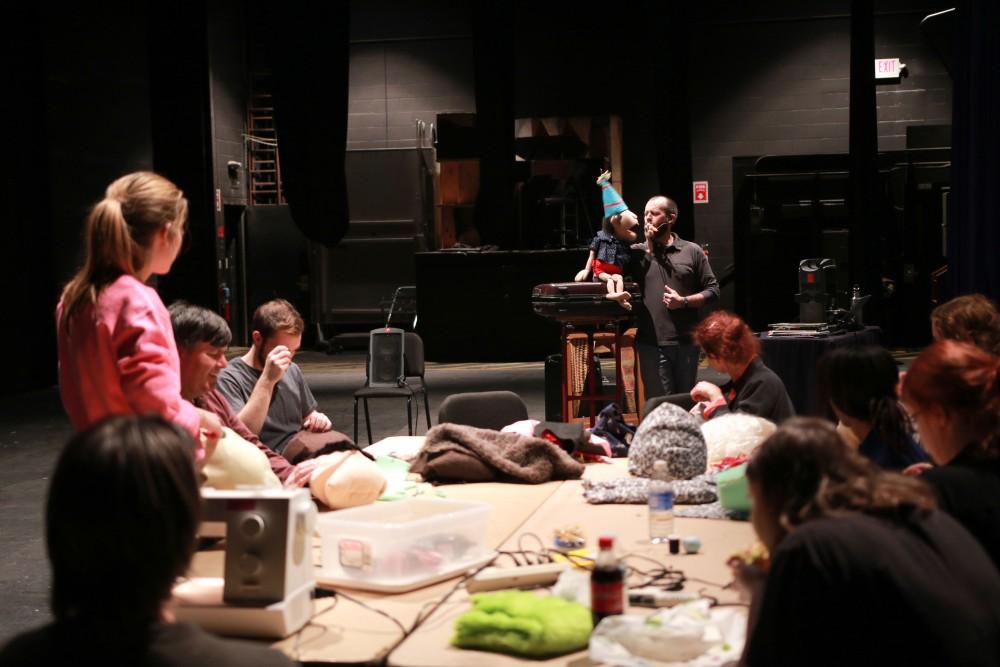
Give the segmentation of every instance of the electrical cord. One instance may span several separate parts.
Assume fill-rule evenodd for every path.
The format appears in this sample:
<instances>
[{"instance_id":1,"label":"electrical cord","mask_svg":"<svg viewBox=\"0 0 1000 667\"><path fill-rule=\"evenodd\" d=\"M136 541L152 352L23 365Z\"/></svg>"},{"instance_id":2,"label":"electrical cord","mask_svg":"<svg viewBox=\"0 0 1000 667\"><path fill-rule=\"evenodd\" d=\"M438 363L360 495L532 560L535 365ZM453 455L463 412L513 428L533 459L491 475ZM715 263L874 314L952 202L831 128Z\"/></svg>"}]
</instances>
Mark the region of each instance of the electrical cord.
<instances>
[{"instance_id":1,"label":"electrical cord","mask_svg":"<svg viewBox=\"0 0 1000 667\"><path fill-rule=\"evenodd\" d=\"M592 569L594 558L548 548L537 534L528 532L519 535L516 550L498 550L496 557L464 575L439 599L427 602L418 611L413 623L408 628L394 616L340 590L316 588L315 598L341 597L361 607L385 617L400 629L401 636L384 654L389 655L424 623L470 579L502 557L510 559L517 567L536 564L556 562L555 555L564 559L574 566L583 569ZM687 577L683 571L667 566L653 558L637 553L628 553L621 556L620 560L625 567L627 578L644 578L642 583L630 585L629 589L654 586L673 591L681 590L687 581L701 583L721 589L729 586L693 577ZM718 599L699 590L698 595L709 600L712 606L747 606L742 603L720 603ZM525 539L533 539L538 543L539 550L523 549ZM652 563L655 567L643 569L627 560L640 560ZM299 654L301 632L296 638L295 653ZM310 621L306 626L315 625L322 628L325 634L326 628Z\"/></svg>"},{"instance_id":2,"label":"electrical cord","mask_svg":"<svg viewBox=\"0 0 1000 667\"><path fill-rule=\"evenodd\" d=\"M380 615L388 619L399 628L401 635L388 649L384 655L388 655L397 648L445 603L457 590L478 573L495 562L496 558L494 558L462 576L441 598L427 603L421 607L409 628L405 627L401 621L392 615L340 590L317 588L315 592L315 598L329 597L342 598ZM299 651L299 638L297 637L295 650L297 656Z\"/></svg>"},{"instance_id":3,"label":"electrical cord","mask_svg":"<svg viewBox=\"0 0 1000 667\"><path fill-rule=\"evenodd\" d=\"M310 619L302 629L295 633L295 639L293 649L295 662L301 662L301 654L302 636L305 629L311 627L315 627L320 630L319 634L310 638L304 643L308 643L325 635L328 629L324 626ZM314 598L333 597L333 592L320 589L314 589ZM333 604L328 609L324 610L324 613L331 610L337 606L338 601L335 597Z\"/></svg>"},{"instance_id":4,"label":"electrical cord","mask_svg":"<svg viewBox=\"0 0 1000 667\"><path fill-rule=\"evenodd\" d=\"M374 607L357 598L347 594L340 590L329 591L330 594L337 596L382 616L388 619L398 627L405 637L407 630L399 620L390 614Z\"/></svg>"}]
</instances>

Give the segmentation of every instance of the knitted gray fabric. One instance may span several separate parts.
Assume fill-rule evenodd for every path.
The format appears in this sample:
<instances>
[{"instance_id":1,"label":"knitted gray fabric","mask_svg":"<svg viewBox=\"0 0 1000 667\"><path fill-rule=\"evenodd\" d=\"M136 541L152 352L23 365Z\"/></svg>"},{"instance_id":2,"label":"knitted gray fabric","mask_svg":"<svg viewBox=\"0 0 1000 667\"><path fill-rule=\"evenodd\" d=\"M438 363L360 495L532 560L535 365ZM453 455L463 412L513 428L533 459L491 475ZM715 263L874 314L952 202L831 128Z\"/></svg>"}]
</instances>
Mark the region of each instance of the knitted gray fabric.
<instances>
[{"instance_id":1,"label":"knitted gray fabric","mask_svg":"<svg viewBox=\"0 0 1000 667\"><path fill-rule=\"evenodd\" d=\"M718 500L714 502L700 505L692 505L681 507L675 507L674 514L677 517L690 518L699 518L733 520L747 520L747 515L745 514L724 508Z\"/></svg>"},{"instance_id":2,"label":"knitted gray fabric","mask_svg":"<svg viewBox=\"0 0 1000 667\"><path fill-rule=\"evenodd\" d=\"M650 477L656 460L664 460L667 465L668 478L675 480L691 479L706 472L707 464L707 450L705 440L700 427L701 421L680 407L670 403L662 403L642 420L633 439L628 456L628 469L633 476Z\"/></svg>"},{"instance_id":3,"label":"knitted gray fabric","mask_svg":"<svg viewBox=\"0 0 1000 667\"><path fill-rule=\"evenodd\" d=\"M617 503L622 504L647 504L649 479L632 477L598 481L583 479L584 496L588 503L595 504ZM702 504L717 501L717 494L715 482L715 473L707 473L691 480L674 481L674 504Z\"/></svg>"}]
</instances>

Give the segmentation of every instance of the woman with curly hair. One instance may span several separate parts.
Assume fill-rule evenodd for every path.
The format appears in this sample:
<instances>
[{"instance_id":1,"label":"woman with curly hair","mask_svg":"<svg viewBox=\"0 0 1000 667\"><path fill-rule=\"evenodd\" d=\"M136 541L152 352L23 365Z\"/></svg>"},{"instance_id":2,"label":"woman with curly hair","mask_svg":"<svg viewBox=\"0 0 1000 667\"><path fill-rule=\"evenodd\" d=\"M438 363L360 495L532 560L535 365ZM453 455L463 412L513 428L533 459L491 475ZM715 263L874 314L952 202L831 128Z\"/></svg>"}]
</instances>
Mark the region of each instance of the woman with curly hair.
<instances>
[{"instance_id":1,"label":"woman with curly hair","mask_svg":"<svg viewBox=\"0 0 1000 667\"><path fill-rule=\"evenodd\" d=\"M765 418L777 424L794 414L794 408L781 379L759 359L760 343L747 324L740 317L725 311L718 311L711 314L696 327L693 333L693 340L701 349L713 369L729 375L731 381L720 387L706 381L699 381L690 392L692 400L708 403L702 413L706 419L729 412L742 412Z\"/></svg>"},{"instance_id":2,"label":"woman with curly hair","mask_svg":"<svg viewBox=\"0 0 1000 667\"><path fill-rule=\"evenodd\" d=\"M881 470L843 444L832 425L821 419L795 418L788 421L763 443L747 466L754 530L770 552L770 567L760 593L753 600L751 624L744 656L746 665L1000 665L1000 574L976 540L956 520L936 509L933 494L917 479Z\"/></svg>"}]
</instances>

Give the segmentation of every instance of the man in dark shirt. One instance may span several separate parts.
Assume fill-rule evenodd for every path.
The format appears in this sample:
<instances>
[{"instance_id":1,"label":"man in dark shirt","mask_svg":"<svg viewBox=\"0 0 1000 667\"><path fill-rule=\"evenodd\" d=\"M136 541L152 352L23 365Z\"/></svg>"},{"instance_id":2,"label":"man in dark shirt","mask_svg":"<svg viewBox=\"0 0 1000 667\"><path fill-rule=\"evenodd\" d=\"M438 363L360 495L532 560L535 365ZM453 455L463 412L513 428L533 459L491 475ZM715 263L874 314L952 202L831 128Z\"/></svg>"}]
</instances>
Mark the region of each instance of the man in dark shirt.
<instances>
[{"instance_id":1,"label":"man in dark shirt","mask_svg":"<svg viewBox=\"0 0 1000 667\"><path fill-rule=\"evenodd\" d=\"M691 341L690 332L700 320L700 307L719 298L719 286L706 256L697 244L683 240L672 231L678 215L677 203L667 197L658 195L647 201L644 214L646 243L633 245L633 270L642 287L644 308L638 309L637 349L646 398L691 391L697 377L698 349Z\"/></svg>"}]
</instances>

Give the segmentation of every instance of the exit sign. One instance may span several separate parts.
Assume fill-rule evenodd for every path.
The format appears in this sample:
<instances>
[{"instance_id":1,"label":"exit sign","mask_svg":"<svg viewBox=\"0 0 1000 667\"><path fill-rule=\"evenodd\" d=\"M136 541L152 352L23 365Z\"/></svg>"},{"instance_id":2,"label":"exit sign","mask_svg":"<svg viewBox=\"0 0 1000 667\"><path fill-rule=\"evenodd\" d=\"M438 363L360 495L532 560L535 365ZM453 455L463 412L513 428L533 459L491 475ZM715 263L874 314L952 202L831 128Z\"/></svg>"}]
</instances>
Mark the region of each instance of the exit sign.
<instances>
[{"instance_id":1,"label":"exit sign","mask_svg":"<svg viewBox=\"0 0 1000 667\"><path fill-rule=\"evenodd\" d=\"M875 59L875 80L892 79L899 79L903 70L906 66L897 58L891 58L887 59Z\"/></svg>"}]
</instances>

